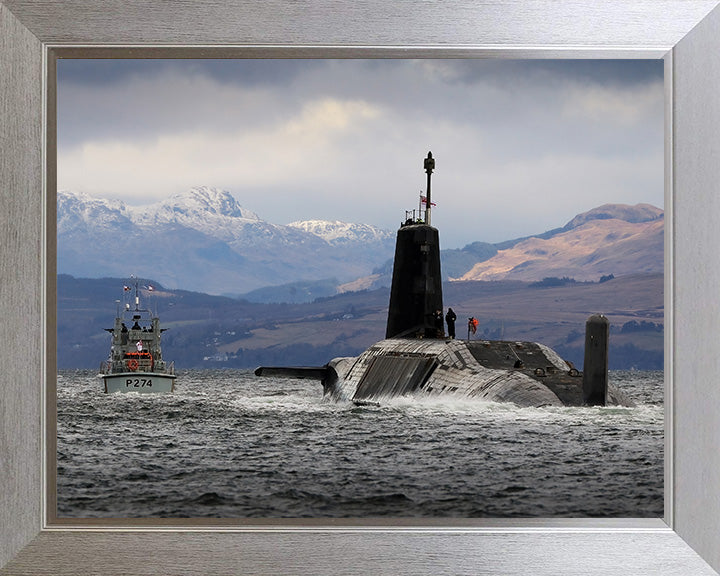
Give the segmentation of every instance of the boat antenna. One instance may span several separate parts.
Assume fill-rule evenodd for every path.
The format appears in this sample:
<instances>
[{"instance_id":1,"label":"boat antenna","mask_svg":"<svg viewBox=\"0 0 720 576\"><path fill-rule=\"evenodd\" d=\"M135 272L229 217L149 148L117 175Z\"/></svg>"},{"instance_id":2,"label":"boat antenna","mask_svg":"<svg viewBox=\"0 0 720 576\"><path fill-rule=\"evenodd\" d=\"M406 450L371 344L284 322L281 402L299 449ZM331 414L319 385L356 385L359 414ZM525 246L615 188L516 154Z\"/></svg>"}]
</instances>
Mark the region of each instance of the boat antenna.
<instances>
[{"instance_id":1,"label":"boat antenna","mask_svg":"<svg viewBox=\"0 0 720 576\"><path fill-rule=\"evenodd\" d=\"M435 161L430 150L427 156L424 160L424 168L427 174L426 208L425 222L429 227L431 224L431 175L435 167Z\"/></svg>"},{"instance_id":2,"label":"boat antenna","mask_svg":"<svg viewBox=\"0 0 720 576\"><path fill-rule=\"evenodd\" d=\"M135 279L134 280L135 306L135 311L139 311L139 298L138 285L139 281L137 277L135 275L131 275L131 279Z\"/></svg>"}]
</instances>

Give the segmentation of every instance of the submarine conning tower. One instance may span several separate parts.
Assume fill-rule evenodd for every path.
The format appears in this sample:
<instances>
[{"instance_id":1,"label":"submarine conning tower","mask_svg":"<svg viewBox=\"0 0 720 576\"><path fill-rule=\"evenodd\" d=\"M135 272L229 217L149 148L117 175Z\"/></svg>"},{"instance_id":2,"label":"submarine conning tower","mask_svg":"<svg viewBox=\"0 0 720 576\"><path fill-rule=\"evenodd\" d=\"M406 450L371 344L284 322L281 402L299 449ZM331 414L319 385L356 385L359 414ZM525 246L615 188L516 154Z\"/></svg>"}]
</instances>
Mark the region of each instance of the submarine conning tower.
<instances>
[{"instance_id":1,"label":"submarine conning tower","mask_svg":"<svg viewBox=\"0 0 720 576\"><path fill-rule=\"evenodd\" d=\"M421 205L416 218L414 211L408 213L397 234L386 334L386 338L418 337L429 338L444 338L442 287L440 260L439 235L438 230L430 225L431 205L431 176L436 163L430 151L427 156L424 160L424 168L427 175L427 188L425 197L421 197ZM425 210L421 210L424 202Z\"/></svg>"}]
</instances>

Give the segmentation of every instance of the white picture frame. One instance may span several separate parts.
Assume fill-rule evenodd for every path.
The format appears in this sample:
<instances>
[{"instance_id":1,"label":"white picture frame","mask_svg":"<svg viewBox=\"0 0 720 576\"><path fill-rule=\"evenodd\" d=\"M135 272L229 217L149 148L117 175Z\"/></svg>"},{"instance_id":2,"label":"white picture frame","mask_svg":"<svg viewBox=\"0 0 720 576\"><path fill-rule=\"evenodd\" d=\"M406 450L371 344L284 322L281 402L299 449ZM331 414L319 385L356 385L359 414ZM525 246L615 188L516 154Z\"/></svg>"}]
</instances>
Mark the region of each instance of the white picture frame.
<instances>
[{"instance_id":1,"label":"white picture frame","mask_svg":"<svg viewBox=\"0 0 720 576\"><path fill-rule=\"evenodd\" d=\"M39 4L30 0L0 0L0 203L0 260L2 369L0 384L0 574L266 573L521 574L531 565L533 574L715 574L720 565L720 454L716 449L720 433L717 339L714 334L720 273L713 264L712 248L720 243L720 230L712 216L718 209L720 99L720 11L717 0L620 0L608 3L507 0L359 2L250 2L71 1ZM46 430L56 407L46 385L55 364L53 272L55 212L45 193L54 189L54 175L45 162L54 155L54 85L51 80L55 57L123 49L143 57L161 54L183 57L207 50L263 57L665 57L667 105L666 170L666 499L664 520L524 520L402 521L211 522L168 522L158 518L129 522L61 523L54 517L54 439Z\"/></svg>"}]
</instances>

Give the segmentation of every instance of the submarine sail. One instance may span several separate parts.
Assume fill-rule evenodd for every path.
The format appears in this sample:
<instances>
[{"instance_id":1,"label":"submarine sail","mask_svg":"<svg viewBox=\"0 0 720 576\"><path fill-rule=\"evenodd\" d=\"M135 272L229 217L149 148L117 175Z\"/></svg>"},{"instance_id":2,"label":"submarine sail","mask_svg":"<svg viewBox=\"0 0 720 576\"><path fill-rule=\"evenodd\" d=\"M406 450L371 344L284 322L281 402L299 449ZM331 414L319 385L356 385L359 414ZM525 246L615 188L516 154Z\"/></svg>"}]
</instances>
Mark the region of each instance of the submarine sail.
<instances>
[{"instance_id":1,"label":"submarine sail","mask_svg":"<svg viewBox=\"0 0 720 576\"><path fill-rule=\"evenodd\" d=\"M450 396L512 403L524 407L602 405L633 405L623 393L608 381L608 321L603 315L592 315L586 326L585 366L582 373L543 343L520 341L470 340L464 341L446 337L444 331L439 232L430 225L431 205L430 187L435 161L430 151L424 161L427 183L424 210L408 212L398 231L385 339L371 346L357 357L333 359L321 367L258 367L254 373L259 376L281 376L321 380L325 397L338 401L351 401L359 404L376 403L398 396Z\"/></svg>"},{"instance_id":2,"label":"submarine sail","mask_svg":"<svg viewBox=\"0 0 720 576\"><path fill-rule=\"evenodd\" d=\"M410 336L415 337L443 337L443 318L442 279L440 263L439 232L429 224L431 202L429 192L425 198L426 210L415 219L412 215L403 222L397 234L389 308L386 332L386 338ZM434 164L431 151L425 161L425 166L428 177L428 192L430 189L430 180Z\"/></svg>"}]
</instances>

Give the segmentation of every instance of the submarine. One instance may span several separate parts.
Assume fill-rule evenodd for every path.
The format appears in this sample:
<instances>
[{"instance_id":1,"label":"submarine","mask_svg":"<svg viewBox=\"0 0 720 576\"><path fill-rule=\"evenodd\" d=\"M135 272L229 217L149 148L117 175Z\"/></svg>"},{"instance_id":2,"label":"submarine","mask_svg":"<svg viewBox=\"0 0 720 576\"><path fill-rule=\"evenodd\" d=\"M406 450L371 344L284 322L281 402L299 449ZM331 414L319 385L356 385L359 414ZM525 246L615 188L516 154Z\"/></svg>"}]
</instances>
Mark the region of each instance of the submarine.
<instances>
[{"instance_id":1,"label":"submarine","mask_svg":"<svg viewBox=\"0 0 720 576\"><path fill-rule=\"evenodd\" d=\"M593 314L586 322L583 370L578 370L551 348L539 342L523 341L470 339L470 325L467 340L456 339L444 333L439 231L431 225L431 176L435 168L435 160L430 151L422 164L427 175L426 193L418 211L407 211L397 235L385 339L372 345L357 357L342 357L333 359L323 366L260 366L255 371L256 376L274 376L317 380L323 385L323 396L336 401L348 401L360 405L378 405L391 398L403 396L426 397L448 396L494 402L509 402L521 407L571 406L633 406L632 401L608 379L609 321L603 314Z\"/></svg>"}]
</instances>

